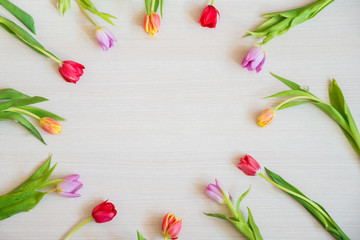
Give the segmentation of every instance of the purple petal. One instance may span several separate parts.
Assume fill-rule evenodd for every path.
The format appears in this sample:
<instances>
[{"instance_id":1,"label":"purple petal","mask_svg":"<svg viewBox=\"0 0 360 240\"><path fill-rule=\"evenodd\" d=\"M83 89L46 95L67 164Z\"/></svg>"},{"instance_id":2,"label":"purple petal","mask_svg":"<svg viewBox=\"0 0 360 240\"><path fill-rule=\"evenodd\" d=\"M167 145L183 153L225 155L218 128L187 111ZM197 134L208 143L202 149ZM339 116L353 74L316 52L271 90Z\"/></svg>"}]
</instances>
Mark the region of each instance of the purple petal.
<instances>
[{"instance_id":1,"label":"purple petal","mask_svg":"<svg viewBox=\"0 0 360 240\"><path fill-rule=\"evenodd\" d=\"M262 68L262 67L264 64L266 58L265 55L263 59L258 66L256 68L256 72L260 72Z\"/></svg>"},{"instance_id":2,"label":"purple petal","mask_svg":"<svg viewBox=\"0 0 360 240\"><path fill-rule=\"evenodd\" d=\"M69 181L78 180L80 176L79 174L75 174L71 175L61 178L67 181Z\"/></svg>"},{"instance_id":3,"label":"purple petal","mask_svg":"<svg viewBox=\"0 0 360 240\"><path fill-rule=\"evenodd\" d=\"M81 195L79 194L70 193L64 192L60 192L58 193L64 197L70 198L81 197Z\"/></svg>"}]
</instances>

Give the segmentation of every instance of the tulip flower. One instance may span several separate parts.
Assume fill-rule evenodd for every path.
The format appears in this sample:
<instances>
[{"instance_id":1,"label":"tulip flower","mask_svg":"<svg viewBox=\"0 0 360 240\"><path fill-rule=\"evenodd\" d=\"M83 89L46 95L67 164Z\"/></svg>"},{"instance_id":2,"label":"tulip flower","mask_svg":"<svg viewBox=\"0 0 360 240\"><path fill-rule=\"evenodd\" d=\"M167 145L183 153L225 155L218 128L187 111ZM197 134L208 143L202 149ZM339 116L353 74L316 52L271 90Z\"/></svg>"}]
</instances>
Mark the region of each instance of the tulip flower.
<instances>
[{"instance_id":1,"label":"tulip flower","mask_svg":"<svg viewBox=\"0 0 360 240\"><path fill-rule=\"evenodd\" d=\"M83 69L85 69L86 68L82 65L73 61L63 61L60 66L59 69L60 74L61 74L65 81L69 82L74 83L76 84L77 82L83 74Z\"/></svg>"},{"instance_id":2,"label":"tulip flower","mask_svg":"<svg viewBox=\"0 0 360 240\"><path fill-rule=\"evenodd\" d=\"M44 117L39 119L40 125L45 131L51 134L56 135L60 133L62 128L63 128L59 122L49 117Z\"/></svg>"},{"instance_id":3,"label":"tulip flower","mask_svg":"<svg viewBox=\"0 0 360 240\"><path fill-rule=\"evenodd\" d=\"M211 5L209 5L204 8L199 21L202 27L215 28L217 24L218 18L218 14L220 17L220 14L218 10L213 6L213 0L211 3Z\"/></svg>"},{"instance_id":4,"label":"tulip flower","mask_svg":"<svg viewBox=\"0 0 360 240\"><path fill-rule=\"evenodd\" d=\"M261 172L261 168L258 162L253 158L249 155L244 156L246 157L240 159L240 163L238 164L238 168L243 171L246 175L253 176L257 175Z\"/></svg>"},{"instance_id":5,"label":"tulip flower","mask_svg":"<svg viewBox=\"0 0 360 240\"><path fill-rule=\"evenodd\" d=\"M265 127L270 124L273 120L275 116L275 111L271 109L265 109L260 115L258 118L258 125L261 127Z\"/></svg>"},{"instance_id":6,"label":"tulip flower","mask_svg":"<svg viewBox=\"0 0 360 240\"><path fill-rule=\"evenodd\" d=\"M252 71L256 69L256 73L257 72L261 71L263 65L265 61L265 51L260 47L252 47L243 60L242 65L243 67L249 69L247 70Z\"/></svg>"},{"instance_id":7,"label":"tulip flower","mask_svg":"<svg viewBox=\"0 0 360 240\"><path fill-rule=\"evenodd\" d=\"M107 28L101 27L97 27L96 32L95 30L97 40L104 51L106 51L113 46L114 46L114 42L117 42L117 40L113 33L109 30Z\"/></svg>"},{"instance_id":8,"label":"tulip flower","mask_svg":"<svg viewBox=\"0 0 360 240\"><path fill-rule=\"evenodd\" d=\"M78 180L80 176L81 175L75 174L73 175L67 176L62 179L66 180L57 184L57 190L59 194L65 197L71 198L80 197L81 195L75 192L82 188L83 184L79 181Z\"/></svg>"},{"instance_id":9,"label":"tulip flower","mask_svg":"<svg viewBox=\"0 0 360 240\"><path fill-rule=\"evenodd\" d=\"M225 193L231 201L232 199L232 198L229 193L225 191L225 190L218 181L219 180L215 179L215 184L209 184L206 189L206 191L205 191L209 198L220 204L226 204L224 197L224 194ZM222 192L224 191L224 193Z\"/></svg>"},{"instance_id":10,"label":"tulip flower","mask_svg":"<svg viewBox=\"0 0 360 240\"><path fill-rule=\"evenodd\" d=\"M176 219L175 215L173 214L167 213L163 220L162 227L162 231L165 238L164 240L169 239L175 240L178 239L178 236L182 226L182 219L180 218Z\"/></svg>"},{"instance_id":11,"label":"tulip flower","mask_svg":"<svg viewBox=\"0 0 360 240\"><path fill-rule=\"evenodd\" d=\"M65 239L66 240L70 239L70 238L76 231L89 222L94 220L97 223L102 223L110 221L116 216L117 212L114 205L107 200L102 203L98 205L93 209L92 213L92 217L89 218L76 227Z\"/></svg>"},{"instance_id":12,"label":"tulip flower","mask_svg":"<svg viewBox=\"0 0 360 240\"><path fill-rule=\"evenodd\" d=\"M153 12L150 12L150 15L146 14L144 18L144 31L148 33L152 36L157 32L159 32L160 28L160 24L161 22L160 17L157 13Z\"/></svg>"}]
</instances>

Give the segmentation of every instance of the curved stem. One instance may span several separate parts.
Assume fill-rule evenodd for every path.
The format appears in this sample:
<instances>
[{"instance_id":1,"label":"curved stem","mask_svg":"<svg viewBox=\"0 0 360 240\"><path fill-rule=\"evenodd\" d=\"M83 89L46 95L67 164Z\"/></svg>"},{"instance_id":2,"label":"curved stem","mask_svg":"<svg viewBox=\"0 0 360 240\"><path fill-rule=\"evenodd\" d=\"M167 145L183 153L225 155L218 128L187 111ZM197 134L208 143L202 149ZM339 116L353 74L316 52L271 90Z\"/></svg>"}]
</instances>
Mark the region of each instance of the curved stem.
<instances>
[{"instance_id":1,"label":"curved stem","mask_svg":"<svg viewBox=\"0 0 360 240\"><path fill-rule=\"evenodd\" d=\"M87 223L93 220L92 216L91 218L88 219L83 222L74 229L65 239L66 240L67 240L78 230Z\"/></svg>"},{"instance_id":2,"label":"curved stem","mask_svg":"<svg viewBox=\"0 0 360 240\"><path fill-rule=\"evenodd\" d=\"M305 201L318 210L328 221L334 225L334 223L332 219L331 219L329 215L316 205L314 202L307 198L286 188L285 188L278 184L273 181L264 175L260 171L259 175L265 179L265 180L269 182L275 186L288 193Z\"/></svg>"},{"instance_id":3,"label":"curved stem","mask_svg":"<svg viewBox=\"0 0 360 240\"><path fill-rule=\"evenodd\" d=\"M98 28L99 27L90 17L82 6L80 0L77 0L78 5L82 12L86 17L94 26Z\"/></svg>"},{"instance_id":4,"label":"curved stem","mask_svg":"<svg viewBox=\"0 0 360 240\"><path fill-rule=\"evenodd\" d=\"M57 188L55 188L51 190L46 192L46 194L53 192L57 190Z\"/></svg>"},{"instance_id":5,"label":"curved stem","mask_svg":"<svg viewBox=\"0 0 360 240\"><path fill-rule=\"evenodd\" d=\"M11 107L3 111L8 111L13 112L25 114L29 116L33 117L38 120L41 118L36 115L28 111L18 108L14 107Z\"/></svg>"},{"instance_id":6,"label":"curved stem","mask_svg":"<svg viewBox=\"0 0 360 240\"><path fill-rule=\"evenodd\" d=\"M211 7L213 5L214 1L214 0L211 1Z\"/></svg>"},{"instance_id":7,"label":"curved stem","mask_svg":"<svg viewBox=\"0 0 360 240\"><path fill-rule=\"evenodd\" d=\"M325 103L319 99L315 97L305 96L296 96L298 97L293 97L286 100L282 102L275 108L274 107L274 111L278 110L279 108L285 104L295 100L299 100L303 99L312 100L318 102Z\"/></svg>"}]
</instances>

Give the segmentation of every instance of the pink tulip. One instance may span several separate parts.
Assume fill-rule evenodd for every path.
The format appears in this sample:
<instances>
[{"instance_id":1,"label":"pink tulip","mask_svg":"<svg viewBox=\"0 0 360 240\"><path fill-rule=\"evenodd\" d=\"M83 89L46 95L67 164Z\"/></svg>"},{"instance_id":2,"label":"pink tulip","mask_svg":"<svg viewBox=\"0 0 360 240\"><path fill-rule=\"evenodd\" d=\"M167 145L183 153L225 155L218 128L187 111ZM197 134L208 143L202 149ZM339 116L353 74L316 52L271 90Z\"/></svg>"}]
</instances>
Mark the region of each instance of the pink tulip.
<instances>
[{"instance_id":1,"label":"pink tulip","mask_svg":"<svg viewBox=\"0 0 360 240\"><path fill-rule=\"evenodd\" d=\"M178 236L180 232L182 225L182 219L180 218L176 219L175 215L173 214L167 213L163 220L162 226L162 230L163 234L165 237L165 239L169 239L174 240L178 239Z\"/></svg>"},{"instance_id":2,"label":"pink tulip","mask_svg":"<svg viewBox=\"0 0 360 240\"><path fill-rule=\"evenodd\" d=\"M230 195L218 181L216 178L215 181L216 184L210 184L207 186L206 191L205 191L209 198L220 204L225 204L223 191L230 199L231 201L232 197Z\"/></svg>"},{"instance_id":3,"label":"pink tulip","mask_svg":"<svg viewBox=\"0 0 360 240\"><path fill-rule=\"evenodd\" d=\"M247 68L249 71L253 71L255 68L257 73L258 72L261 71L263 65L265 61L265 52L262 48L258 47L252 47L243 60L242 65L242 66Z\"/></svg>"},{"instance_id":4,"label":"pink tulip","mask_svg":"<svg viewBox=\"0 0 360 240\"><path fill-rule=\"evenodd\" d=\"M78 180L80 176L81 175L75 174L73 175L67 176L62 179L66 180L66 181L58 183L57 186L57 190L59 193L61 195L65 197L72 198L76 197L80 197L81 195L76 193L78 190L82 188L83 184L79 181Z\"/></svg>"},{"instance_id":5,"label":"pink tulip","mask_svg":"<svg viewBox=\"0 0 360 240\"><path fill-rule=\"evenodd\" d=\"M238 164L238 168L243 171L246 175L253 176L254 176L260 173L261 169L261 168L258 162L253 158L249 155L244 156L246 157L240 159L240 163Z\"/></svg>"},{"instance_id":6,"label":"pink tulip","mask_svg":"<svg viewBox=\"0 0 360 240\"><path fill-rule=\"evenodd\" d=\"M114 42L117 42L117 40L113 33L109 30L106 28L102 27L98 27L96 30L96 36L97 40L104 51L106 51L113 46L114 46Z\"/></svg>"}]
</instances>

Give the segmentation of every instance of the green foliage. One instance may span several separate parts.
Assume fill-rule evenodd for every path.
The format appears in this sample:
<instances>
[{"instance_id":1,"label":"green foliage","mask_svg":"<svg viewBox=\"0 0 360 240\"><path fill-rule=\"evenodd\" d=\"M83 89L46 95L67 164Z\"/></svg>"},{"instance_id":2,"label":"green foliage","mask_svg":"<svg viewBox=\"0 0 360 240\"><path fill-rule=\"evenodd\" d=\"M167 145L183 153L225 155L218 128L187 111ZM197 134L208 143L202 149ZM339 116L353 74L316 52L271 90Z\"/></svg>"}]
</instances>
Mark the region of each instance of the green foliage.
<instances>
[{"instance_id":1,"label":"green foliage","mask_svg":"<svg viewBox=\"0 0 360 240\"><path fill-rule=\"evenodd\" d=\"M60 61L57 57L50 52L45 49L41 44L26 31L15 23L4 17L0 16L0 26L2 27L8 32L28 46L38 53L51 58L55 60L56 61Z\"/></svg>"},{"instance_id":2,"label":"green foliage","mask_svg":"<svg viewBox=\"0 0 360 240\"><path fill-rule=\"evenodd\" d=\"M7 0L0 0L0 4L12 14L28 28L31 32L35 34L36 30L35 29L34 20L31 15L30 15L12 3Z\"/></svg>"},{"instance_id":3,"label":"green foliage","mask_svg":"<svg viewBox=\"0 0 360 240\"><path fill-rule=\"evenodd\" d=\"M287 11L271 13L262 15L262 17L267 19L269 19L254 31L248 31L247 36L251 35L255 37L265 37L259 45L263 45L267 43L276 36L279 36L285 33L291 28L308 20L314 17L322 10L334 0L317 0L315 2L300 8L294 9Z\"/></svg>"},{"instance_id":4,"label":"green foliage","mask_svg":"<svg viewBox=\"0 0 360 240\"><path fill-rule=\"evenodd\" d=\"M145 240L147 239L143 237L139 231L137 231L137 234L138 240Z\"/></svg>"},{"instance_id":5,"label":"green foliage","mask_svg":"<svg viewBox=\"0 0 360 240\"><path fill-rule=\"evenodd\" d=\"M78 0L79 6L83 9L87 10L103 19L109 23L113 25L116 25L109 19L112 18L116 19L117 18L109 14L101 12L99 12L95 6L91 1L92 0Z\"/></svg>"},{"instance_id":6,"label":"green foliage","mask_svg":"<svg viewBox=\"0 0 360 240\"><path fill-rule=\"evenodd\" d=\"M32 134L43 143L46 144L41 135L33 125L33 124L26 119L22 114L28 115L36 118L49 117L54 119L58 121L66 120L57 115L52 113L35 107L27 106L33 104L45 101L48 101L48 99L36 96L35 97L31 97L13 89L2 89L0 92L0 120L12 120L20 124L28 130Z\"/></svg>"},{"instance_id":7,"label":"green foliage","mask_svg":"<svg viewBox=\"0 0 360 240\"><path fill-rule=\"evenodd\" d=\"M324 102L318 98L313 94L307 90L301 89L300 85L296 84L296 83L271 73L275 77L288 86L294 90L283 91L267 97L275 97L292 96L296 96L291 98L290 98L279 104L276 110L279 110L295 106L306 103L311 103L313 104L325 113L337 123L340 127L344 134L347 138L356 152L360 155L360 134L349 108L346 102L342 92L335 79L332 80L329 89L329 93L330 105Z\"/></svg>"},{"instance_id":8,"label":"green foliage","mask_svg":"<svg viewBox=\"0 0 360 240\"><path fill-rule=\"evenodd\" d=\"M226 220L233 224L247 239L252 240L260 240L264 239L262 237L259 229L255 223L251 212L249 208L248 207L249 218L248 216L248 221L246 221L241 211L240 206L241 201L244 199L249 192L250 190L250 186L249 188L245 193L240 196L238 200L236 206L236 210L226 193L223 194L225 202L229 208L232 213L233 217L229 217L223 214L213 213L204 213L205 215L217 218Z\"/></svg>"},{"instance_id":9,"label":"green foliage","mask_svg":"<svg viewBox=\"0 0 360 240\"><path fill-rule=\"evenodd\" d=\"M54 170L56 165L50 168L51 162L51 156L44 164L35 171L33 175L26 180L13 190L7 194L0 196L0 221L22 212L26 212L30 210L36 206L44 196L46 192L37 191L46 186L54 185L62 181L59 179L48 182L48 180Z\"/></svg>"},{"instance_id":10,"label":"green foliage","mask_svg":"<svg viewBox=\"0 0 360 240\"><path fill-rule=\"evenodd\" d=\"M146 10L147 15L149 15L151 11L152 12L156 13L160 5L160 14L162 18L163 16L163 4L164 0L145 0L145 4Z\"/></svg>"},{"instance_id":11,"label":"green foliage","mask_svg":"<svg viewBox=\"0 0 360 240\"><path fill-rule=\"evenodd\" d=\"M289 183L285 181L282 177L271 171L265 168L267 174L274 182L282 187L287 189L290 191L300 195L306 199L307 201L303 199L289 193L288 194L305 207L320 223L324 226L327 231L337 239L342 240L351 240L339 227L326 211L321 205L313 201L306 196L300 191ZM312 204L308 203L311 202Z\"/></svg>"},{"instance_id":12,"label":"green foliage","mask_svg":"<svg viewBox=\"0 0 360 240\"><path fill-rule=\"evenodd\" d=\"M59 0L58 4L58 8L60 12L64 15L66 11L70 9L71 5L71 0Z\"/></svg>"}]
</instances>

